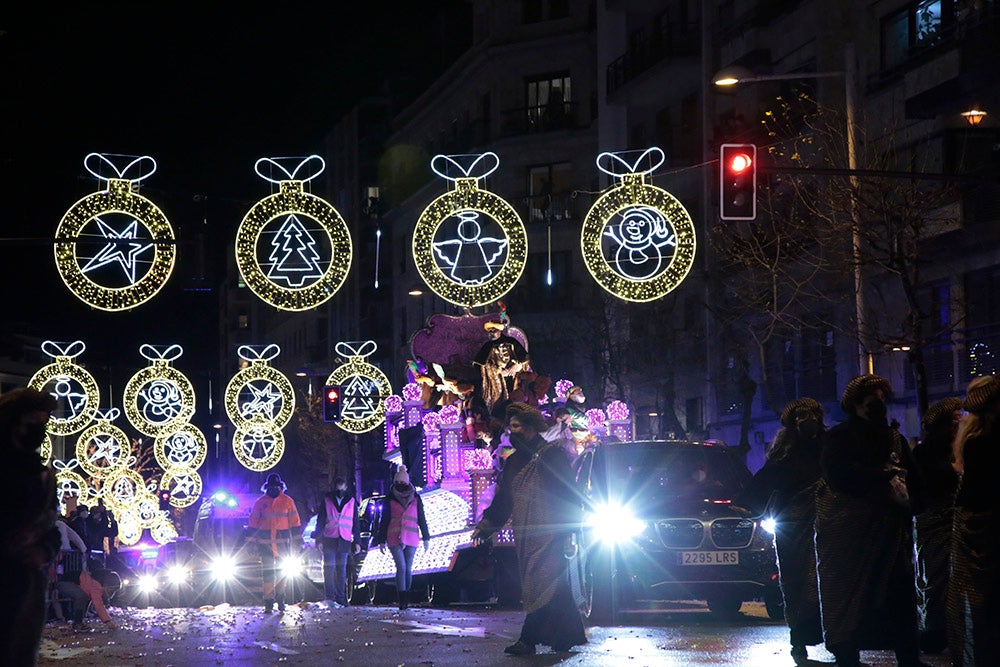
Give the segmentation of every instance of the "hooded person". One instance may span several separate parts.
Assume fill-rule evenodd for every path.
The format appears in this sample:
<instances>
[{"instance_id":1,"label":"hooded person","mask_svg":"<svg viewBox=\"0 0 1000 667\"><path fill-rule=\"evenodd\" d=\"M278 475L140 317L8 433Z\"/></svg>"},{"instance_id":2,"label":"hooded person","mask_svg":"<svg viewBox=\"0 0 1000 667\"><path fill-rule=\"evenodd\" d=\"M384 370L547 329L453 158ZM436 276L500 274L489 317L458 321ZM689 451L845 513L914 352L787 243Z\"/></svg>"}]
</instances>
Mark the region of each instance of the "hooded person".
<instances>
[{"instance_id":1,"label":"hooded person","mask_svg":"<svg viewBox=\"0 0 1000 667\"><path fill-rule=\"evenodd\" d=\"M302 547L301 522L294 500L285 493L286 486L277 473L270 473L261 489L263 494L254 504L248 521L249 541L256 543L262 560L264 611L271 614L276 602L280 613L285 610L285 589L287 583L284 576L279 574L277 565L283 559L290 556Z\"/></svg>"},{"instance_id":2,"label":"hooded person","mask_svg":"<svg viewBox=\"0 0 1000 667\"><path fill-rule=\"evenodd\" d=\"M820 603L826 648L835 655L841 667L860 666L860 649L894 649L899 667L925 665L919 659L917 606L912 559L913 555L912 510L918 501L919 481L907 442L887 419L887 402L893 391L887 379L872 374L855 377L844 389L840 405L848 418L831 429L821 455L822 479L816 491L815 543Z\"/></svg>"},{"instance_id":3,"label":"hooded person","mask_svg":"<svg viewBox=\"0 0 1000 667\"><path fill-rule=\"evenodd\" d=\"M327 600L335 607L342 607L348 605L347 586L347 565L349 554L360 552L360 528L354 496L349 493L346 477L338 476L334 479L333 490L325 495L317 516L316 528L312 535L323 554L324 570L324 591Z\"/></svg>"},{"instance_id":4,"label":"hooded person","mask_svg":"<svg viewBox=\"0 0 1000 667\"><path fill-rule=\"evenodd\" d=\"M474 542L486 540L510 520L514 532L525 617L519 639L504 650L511 655L529 655L535 653L538 643L549 646L561 653L587 641L574 593L575 588L572 575L578 571L575 562L577 551L574 535L581 522L581 505L573 487L571 467L560 445L546 442L540 434L545 428L545 420L537 409L522 403L511 403L507 409L507 422L514 451L506 461L496 487L494 497L471 536Z\"/></svg>"},{"instance_id":5,"label":"hooded person","mask_svg":"<svg viewBox=\"0 0 1000 667\"><path fill-rule=\"evenodd\" d=\"M807 663L807 646L821 644L823 639L816 574L814 543L815 495L821 475L820 459L825 439L824 410L821 404L812 398L803 397L790 402L785 406L780 419L782 426L769 449L766 462L744 489L737 502L757 512L769 510L776 522L775 541L785 618L790 630L791 655L797 664Z\"/></svg>"},{"instance_id":6,"label":"hooded person","mask_svg":"<svg viewBox=\"0 0 1000 667\"><path fill-rule=\"evenodd\" d=\"M374 542L384 554L387 545L393 558L396 570L396 583L399 609L404 610L409 606L413 564L417 547L422 537L424 550L429 549L430 535L424 512L423 501L412 484L405 467L400 466L393 479L393 483L385 500Z\"/></svg>"}]
</instances>

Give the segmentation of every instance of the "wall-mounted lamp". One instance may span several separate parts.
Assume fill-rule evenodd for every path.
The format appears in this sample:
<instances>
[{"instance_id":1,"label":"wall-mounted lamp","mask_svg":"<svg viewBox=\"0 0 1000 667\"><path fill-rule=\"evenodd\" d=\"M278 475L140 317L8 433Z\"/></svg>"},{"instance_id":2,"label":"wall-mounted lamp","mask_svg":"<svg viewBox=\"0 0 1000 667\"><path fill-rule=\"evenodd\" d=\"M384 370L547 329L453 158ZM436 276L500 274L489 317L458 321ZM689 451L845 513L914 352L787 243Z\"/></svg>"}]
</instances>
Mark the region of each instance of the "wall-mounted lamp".
<instances>
[{"instance_id":1,"label":"wall-mounted lamp","mask_svg":"<svg viewBox=\"0 0 1000 667\"><path fill-rule=\"evenodd\" d=\"M959 114L966 119L967 123L971 126L977 126L988 113L975 107L972 108Z\"/></svg>"},{"instance_id":2,"label":"wall-mounted lamp","mask_svg":"<svg viewBox=\"0 0 1000 667\"><path fill-rule=\"evenodd\" d=\"M423 291L421 288L417 287L412 287L407 293L408 295L413 296L421 296L423 295Z\"/></svg>"}]
</instances>

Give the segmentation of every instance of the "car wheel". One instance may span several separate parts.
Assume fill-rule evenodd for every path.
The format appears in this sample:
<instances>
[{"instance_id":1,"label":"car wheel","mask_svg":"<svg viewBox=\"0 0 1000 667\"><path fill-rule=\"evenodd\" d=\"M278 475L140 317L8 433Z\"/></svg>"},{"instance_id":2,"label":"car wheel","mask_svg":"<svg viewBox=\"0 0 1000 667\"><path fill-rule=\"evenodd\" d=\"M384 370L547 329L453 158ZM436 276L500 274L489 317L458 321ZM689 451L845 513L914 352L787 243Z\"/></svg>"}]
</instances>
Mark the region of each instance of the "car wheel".
<instances>
[{"instance_id":1,"label":"car wheel","mask_svg":"<svg viewBox=\"0 0 1000 667\"><path fill-rule=\"evenodd\" d=\"M742 599L730 594L718 594L708 598L707 602L710 612L714 615L721 618L732 618L738 615L742 604Z\"/></svg>"},{"instance_id":2,"label":"car wheel","mask_svg":"<svg viewBox=\"0 0 1000 667\"><path fill-rule=\"evenodd\" d=\"M613 625L617 619L616 599L614 588L614 577L610 567L603 559L592 558L587 559L584 581L584 592L583 615L591 625Z\"/></svg>"},{"instance_id":3,"label":"car wheel","mask_svg":"<svg viewBox=\"0 0 1000 667\"><path fill-rule=\"evenodd\" d=\"M774 620L784 620L784 611L783 598L779 588L774 587L766 589L764 597L765 608L769 619Z\"/></svg>"}]
</instances>

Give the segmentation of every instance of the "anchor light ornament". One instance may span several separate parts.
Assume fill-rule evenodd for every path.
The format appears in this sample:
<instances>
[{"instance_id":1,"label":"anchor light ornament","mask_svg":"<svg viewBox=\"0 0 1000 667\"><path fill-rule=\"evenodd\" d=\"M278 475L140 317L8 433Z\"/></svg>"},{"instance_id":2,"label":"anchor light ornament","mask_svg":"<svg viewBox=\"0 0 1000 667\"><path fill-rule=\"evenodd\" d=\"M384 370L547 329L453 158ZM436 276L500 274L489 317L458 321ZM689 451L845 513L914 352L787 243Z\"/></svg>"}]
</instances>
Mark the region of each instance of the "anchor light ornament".
<instances>
[{"instance_id":1,"label":"anchor light ornament","mask_svg":"<svg viewBox=\"0 0 1000 667\"><path fill-rule=\"evenodd\" d=\"M584 220L581 236L582 253L588 270L601 287L623 301L646 302L661 298L677 287L690 271L695 255L695 233L692 219L681 203L669 193L646 182L646 177L664 162L664 155L661 149L652 146L635 157L636 151L600 154L597 159L597 167L605 173L620 179L619 183L596 200ZM640 167L648 159L652 166Z\"/></svg>"},{"instance_id":2,"label":"anchor light ornament","mask_svg":"<svg viewBox=\"0 0 1000 667\"><path fill-rule=\"evenodd\" d=\"M473 155L436 155L431 162L431 169L440 176L455 183L455 188L431 202L423 211L413 232L412 251L415 264L424 282L441 298L460 306L475 307L489 304L503 297L516 283L523 271L527 255L527 235L522 221L511 205L499 196L479 187L479 182L498 168L500 160L494 152Z\"/></svg>"},{"instance_id":3,"label":"anchor light ornament","mask_svg":"<svg viewBox=\"0 0 1000 667\"><path fill-rule=\"evenodd\" d=\"M173 269L176 253L176 243L171 225L161 210L149 200L138 194L138 183L154 173L157 165L152 157L90 153L84 160L85 169L102 182L106 182L106 188L85 197L77 202L65 213L56 230L55 263L63 281L76 296L92 307L108 311L120 311L133 308L151 299L166 283ZM134 158L121 169L122 158Z\"/></svg>"},{"instance_id":4,"label":"anchor light ornament","mask_svg":"<svg viewBox=\"0 0 1000 667\"><path fill-rule=\"evenodd\" d=\"M323 199L304 191L303 184L321 175L326 165L319 155L304 158L262 158L255 163L255 171L262 178L278 186L279 191L258 201L247 213L238 229L235 248L237 265L244 281L259 298L278 309L290 311L302 311L317 307L335 294L346 279L352 261L352 242L347 225L336 209ZM312 170L306 178L298 178L299 172L308 168ZM294 160L299 162L290 172L284 165ZM275 171L285 178L274 178Z\"/></svg>"}]
</instances>

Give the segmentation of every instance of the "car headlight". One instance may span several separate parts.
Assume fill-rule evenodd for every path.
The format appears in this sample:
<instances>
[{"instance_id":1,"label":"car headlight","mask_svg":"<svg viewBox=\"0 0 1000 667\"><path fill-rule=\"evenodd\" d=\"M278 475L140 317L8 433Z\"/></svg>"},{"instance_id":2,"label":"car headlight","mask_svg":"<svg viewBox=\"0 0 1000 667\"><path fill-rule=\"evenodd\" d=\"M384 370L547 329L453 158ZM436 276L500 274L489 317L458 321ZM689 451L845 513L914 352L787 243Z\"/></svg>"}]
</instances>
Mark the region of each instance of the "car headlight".
<instances>
[{"instance_id":1,"label":"car headlight","mask_svg":"<svg viewBox=\"0 0 1000 667\"><path fill-rule=\"evenodd\" d=\"M157 588L157 582L156 577L150 574L139 575L137 582L137 587L141 593L153 593Z\"/></svg>"},{"instance_id":2,"label":"car headlight","mask_svg":"<svg viewBox=\"0 0 1000 667\"><path fill-rule=\"evenodd\" d=\"M646 523L638 519L626 508L620 505L608 504L597 507L587 518L587 524L593 530L595 538L600 541L613 543L626 541L641 534L646 528Z\"/></svg>"},{"instance_id":3,"label":"car headlight","mask_svg":"<svg viewBox=\"0 0 1000 667\"><path fill-rule=\"evenodd\" d=\"M165 574L167 582L173 585L179 585L186 582L190 575L190 571L188 568L181 565L174 565L167 569Z\"/></svg>"},{"instance_id":4,"label":"car headlight","mask_svg":"<svg viewBox=\"0 0 1000 667\"><path fill-rule=\"evenodd\" d=\"M209 565L210 572L213 579L221 581L226 581L235 577L236 571L236 564L233 558L227 555L221 555L214 558Z\"/></svg>"},{"instance_id":5,"label":"car headlight","mask_svg":"<svg viewBox=\"0 0 1000 667\"><path fill-rule=\"evenodd\" d=\"M773 535L776 531L777 524L775 519L771 517L767 517L760 520L759 524L762 529L768 533Z\"/></svg>"},{"instance_id":6,"label":"car headlight","mask_svg":"<svg viewBox=\"0 0 1000 667\"><path fill-rule=\"evenodd\" d=\"M297 556L288 556L281 561L280 566L280 571L284 577L295 577L301 574L304 570L302 559Z\"/></svg>"}]
</instances>

